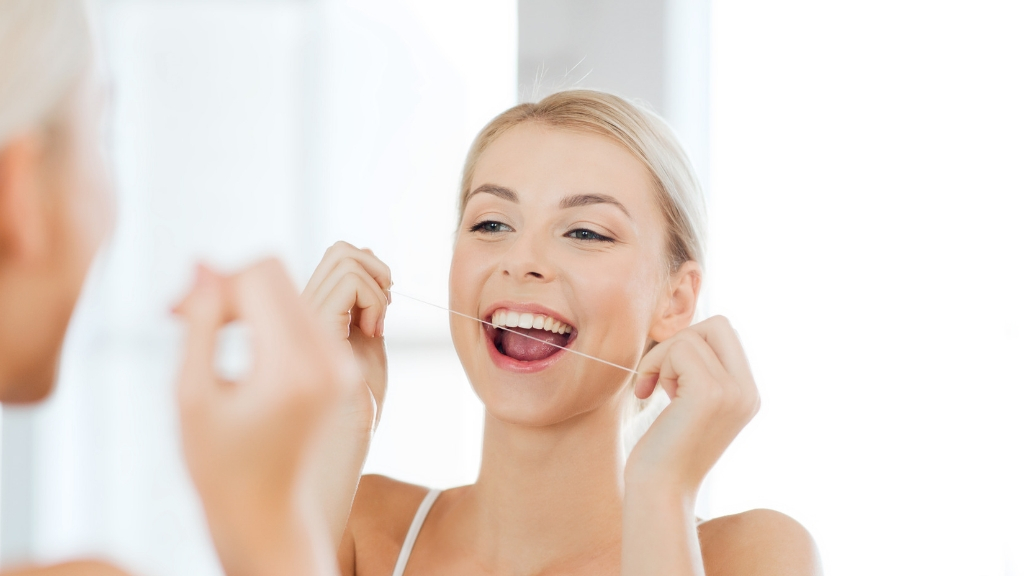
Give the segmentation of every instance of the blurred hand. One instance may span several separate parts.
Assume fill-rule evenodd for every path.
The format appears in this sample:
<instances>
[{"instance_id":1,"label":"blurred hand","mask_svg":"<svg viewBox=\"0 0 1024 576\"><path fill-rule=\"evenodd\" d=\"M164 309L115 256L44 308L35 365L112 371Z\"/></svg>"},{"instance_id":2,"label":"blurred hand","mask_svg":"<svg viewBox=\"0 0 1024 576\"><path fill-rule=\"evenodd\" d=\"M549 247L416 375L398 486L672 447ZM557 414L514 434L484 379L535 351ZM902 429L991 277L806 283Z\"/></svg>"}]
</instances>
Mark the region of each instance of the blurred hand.
<instances>
[{"instance_id":1,"label":"blurred hand","mask_svg":"<svg viewBox=\"0 0 1024 576\"><path fill-rule=\"evenodd\" d=\"M302 297L316 312L336 337L349 343L376 403L377 409L374 426L379 420L387 383L386 351L383 336L386 310L391 301L390 290L392 282L390 269L368 249L359 249L345 242L337 242L328 249L302 293Z\"/></svg>"},{"instance_id":2,"label":"blurred hand","mask_svg":"<svg viewBox=\"0 0 1024 576\"><path fill-rule=\"evenodd\" d=\"M204 505L211 534L227 574L337 574L333 535L336 511L325 509L325 490L334 501L347 501L340 521L343 528L366 453L375 411L373 398L360 372L350 345L331 337L298 295L279 262L267 260L233 276L220 276L201 267L194 289L177 308L188 328L178 391L184 449L188 467ZM247 327L253 359L250 373L237 381L226 381L217 375L214 366L218 330L235 320Z\"/></svg>"},{"instance_id":3,"label":"blurred hand","mask_svg":"<svg viewBox=\"0 0 1024 576\"><path fill-rule=\"evenodd\" d=\"M704 478L726 449L759 409L760 398L744 352L736 333L724 317L716 316L687 328L654 347L641 361L635 392L639 398L648 398L659 383L672 400L634 448L627 461L626 472L627 483L666 487L694 500Z\"/></svg>"}]
</instances>

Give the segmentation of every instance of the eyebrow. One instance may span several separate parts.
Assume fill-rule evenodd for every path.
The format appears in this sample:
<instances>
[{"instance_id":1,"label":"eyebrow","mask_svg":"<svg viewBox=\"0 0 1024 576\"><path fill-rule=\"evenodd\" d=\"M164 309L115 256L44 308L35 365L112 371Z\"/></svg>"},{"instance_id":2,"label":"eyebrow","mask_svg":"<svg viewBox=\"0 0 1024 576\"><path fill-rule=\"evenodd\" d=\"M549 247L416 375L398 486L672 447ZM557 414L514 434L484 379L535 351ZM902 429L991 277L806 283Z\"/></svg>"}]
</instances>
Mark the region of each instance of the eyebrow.
<instances>
[{"instance_id":1,"label":"eyebrow","mask_svg":"<svg viewBox=\"0 0 1024 576\"><path fill-rule=\"evenodd\" d=\"M613 197L608 195L607 194L584 194L565 197L561 200L559 205L561 209L565 209L596 204L609 204L614 206L623 212L628 218L633 219L629 212L623 204Z\"/></svg>"},{"instance_id":2,"label":"eyebrow","mask_svg":"<svg viewBox=\"0 0 1024 576\"><path fill-rule=\"evenodd\" d=\"M631 215L624 205L613 197L605 194L591 193L563 197L559 204L559 209L566 209L597 204L610 204L622 211L626 216L632 219ZM509 188L492 184L483 184L474 190L467 196L467 201L478 193L488 193L513 203L519 203L518 193Z\"/></svg>"},{"instance_id":3,"label":"eyebrow","mask_svg":"<svg viewBox=\"0 0 1024 576\"><path fill-rule=\"evenodd\" d=\"M491 194L508 201L515 203L519 203L519 199L516 192L508 188L492 184L483 184L475 189L467 196L466 201L467 202L474 196L480 193L486 193Z\"/></svg>"}]
</instances>

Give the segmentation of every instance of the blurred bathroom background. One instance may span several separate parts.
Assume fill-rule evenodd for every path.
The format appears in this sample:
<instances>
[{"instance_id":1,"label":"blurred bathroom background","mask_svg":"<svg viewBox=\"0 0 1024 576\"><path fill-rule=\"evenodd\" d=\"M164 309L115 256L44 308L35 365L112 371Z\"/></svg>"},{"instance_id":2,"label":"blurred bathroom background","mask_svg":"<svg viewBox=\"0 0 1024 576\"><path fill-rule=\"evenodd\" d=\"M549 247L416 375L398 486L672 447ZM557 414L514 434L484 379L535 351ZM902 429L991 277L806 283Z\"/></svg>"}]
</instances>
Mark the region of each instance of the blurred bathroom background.
<instances>
[{"instance_id":1,"label":"blurred bathroom background","mask_svg":"<svg viewBox=\"0 0 1024 576\"><path fill-rule=\"evenodd\" d=\"M763 410L718 463L701 496L702 514L717 516L754 508L776 508L800 520L816 537L828 575L1024 576L1024 170L1024 3L1010 1L628 0L97 0L94 4L111 92L109 144L119 199L119 227L91 275L67 342L58 392L44 407L2 410L0 494L0 563L101 555L146 575L221 574L180 455L173 390L181 333L167 311L190 283L197 259L229 270L270 254L283 258L301 288L328 246L339 239L371 248L393 269L396 289L439 304L447 304L447 274L461 164L472 137L491 117L518 102L575 86L606 89L642 101L665 116L677 131L706 190L712 237L703 309L730 317L744 339L763 398ZM454 355L445 312L395 297L386 328L391 358L390 392L366 470L434 487L471 483L479 463L483 412Z\"/></svg>"}]
</instances>

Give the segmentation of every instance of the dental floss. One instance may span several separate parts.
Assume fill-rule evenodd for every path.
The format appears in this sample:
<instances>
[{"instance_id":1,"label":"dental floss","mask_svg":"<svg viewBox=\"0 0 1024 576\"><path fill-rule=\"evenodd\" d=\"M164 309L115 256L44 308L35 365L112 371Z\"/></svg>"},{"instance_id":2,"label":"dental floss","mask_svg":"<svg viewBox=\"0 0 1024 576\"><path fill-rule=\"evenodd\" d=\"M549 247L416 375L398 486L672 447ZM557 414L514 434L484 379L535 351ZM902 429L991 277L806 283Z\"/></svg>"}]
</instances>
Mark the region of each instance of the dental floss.
<instances>
[{"instance_id":1,"label":"dental floss","mask_svg":"<svg viewBox=\"0 0 1024 576\"><path fill-rule=\"evenodd\" d=\"M530 336L521 332L514 331L517 334L528 339L534 340L569 352L625 371L635 375L639 376L639 372L635 370L565 347L559 346L538 338ZM474 320L500 330L513 331L508 328L503 326L497 326L491 323L475 317L455 311L439 305L396 291L392 289L390 293L404 297L432 307L437 308L462 317Z\"/></svg>"}]
</instances>

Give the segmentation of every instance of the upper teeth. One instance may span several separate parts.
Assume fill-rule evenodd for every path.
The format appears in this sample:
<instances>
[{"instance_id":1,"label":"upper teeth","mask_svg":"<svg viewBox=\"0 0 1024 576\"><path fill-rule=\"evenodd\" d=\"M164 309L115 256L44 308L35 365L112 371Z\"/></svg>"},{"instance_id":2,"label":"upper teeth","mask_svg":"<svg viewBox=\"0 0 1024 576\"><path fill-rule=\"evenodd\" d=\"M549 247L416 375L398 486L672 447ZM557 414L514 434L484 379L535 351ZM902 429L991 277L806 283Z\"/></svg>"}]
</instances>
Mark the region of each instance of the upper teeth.
<instances>
[{"instance_id":1,"label":"upper teeth","mask_svg":"<svg viewBox=\"0 0 1024 576\"><path fill-rule=\"evenodd\" d=\"M545 315L526 312L519 312L503 309L499 309L493 313L491 323L497 327L515 327L524 328L543 329L554 333L563 334L571 333L572 327Z\"/></svg>"}]
</instances>

